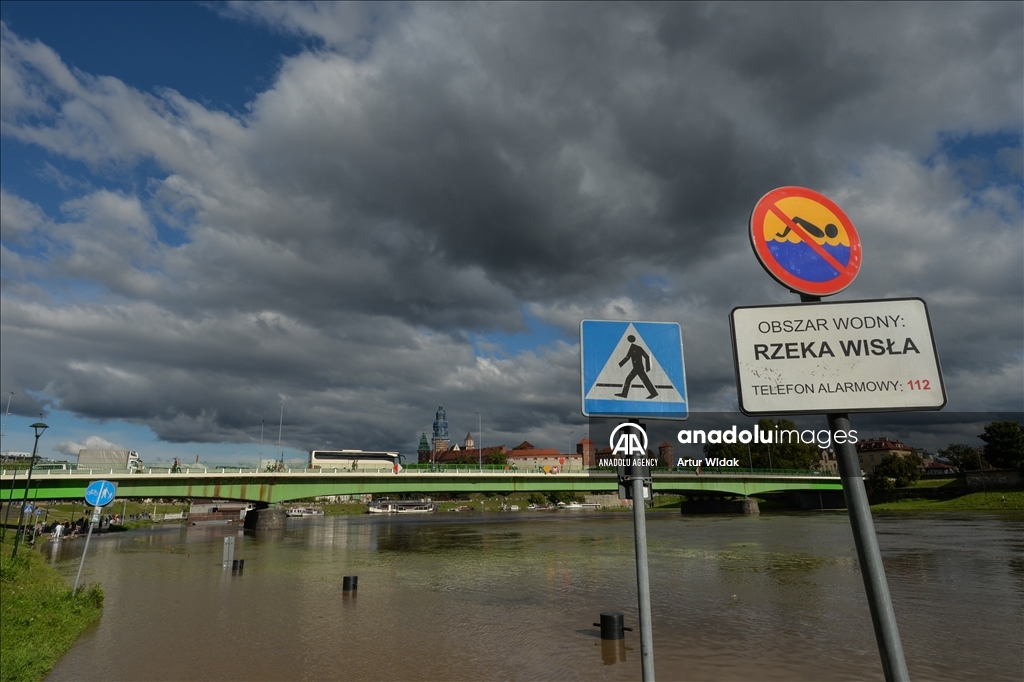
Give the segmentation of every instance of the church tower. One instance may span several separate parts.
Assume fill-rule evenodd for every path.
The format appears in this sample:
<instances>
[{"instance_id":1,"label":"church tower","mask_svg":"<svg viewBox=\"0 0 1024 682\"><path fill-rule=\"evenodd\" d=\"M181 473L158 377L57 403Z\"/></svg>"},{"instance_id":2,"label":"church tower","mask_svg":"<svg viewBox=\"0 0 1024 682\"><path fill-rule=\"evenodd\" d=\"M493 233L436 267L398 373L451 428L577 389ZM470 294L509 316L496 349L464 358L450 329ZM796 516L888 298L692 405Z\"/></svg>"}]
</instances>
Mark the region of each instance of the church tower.
<instances>
[{"instance_id":1,"label":"church tower","mask_svg":"<svg viewBox=\"0 0 1024 682\"><path fill-rule=\"evenodd\" d=\"M443 406L439 406L433 424L433 429L432 450L434 455L447 451L449 448L449 439L448 424Z\"/></svg>"},{"instance_id":2,"label":"church tower","mask_svg":"<svg viewBox=\"0 0 1024 682\"><path fill-rule=\"evenodd\" d=\"M471 432L468 432L464 441L464 448L469 451L475 447L475 443L473 438Z\"/></svg>"},{"instance_id":3,"label":"church tower","mask_svg":"<svg viewBox=\"0 0 1024 682\"><path fill-rule=\"evenodd\" d=\"M417 450L418 459L418 463L431 463L431 448L426 436L425 431L423 431L419 443Z\"/></svg>"}]
</instances>

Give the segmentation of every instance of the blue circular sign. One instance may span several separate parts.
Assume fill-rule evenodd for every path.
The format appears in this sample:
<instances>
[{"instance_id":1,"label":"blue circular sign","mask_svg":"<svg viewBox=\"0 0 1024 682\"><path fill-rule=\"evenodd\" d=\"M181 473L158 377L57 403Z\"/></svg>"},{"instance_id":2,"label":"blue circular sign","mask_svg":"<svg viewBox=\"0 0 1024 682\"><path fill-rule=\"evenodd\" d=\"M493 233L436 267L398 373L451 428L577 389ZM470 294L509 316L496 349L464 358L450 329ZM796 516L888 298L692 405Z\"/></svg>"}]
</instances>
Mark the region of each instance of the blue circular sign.
<instances>
[{"instance_id":1,"label":"blue circular sign","mask_svg":"<svg viewBox=\"0 0 1024 682\"><path fill-rule=\"evenodd\" d=\"M104 506L113 501L116 491L116 484L103 480L93 482L86 488L85 495L86 502L94 506Z\"/></svg>"}]
</instances>

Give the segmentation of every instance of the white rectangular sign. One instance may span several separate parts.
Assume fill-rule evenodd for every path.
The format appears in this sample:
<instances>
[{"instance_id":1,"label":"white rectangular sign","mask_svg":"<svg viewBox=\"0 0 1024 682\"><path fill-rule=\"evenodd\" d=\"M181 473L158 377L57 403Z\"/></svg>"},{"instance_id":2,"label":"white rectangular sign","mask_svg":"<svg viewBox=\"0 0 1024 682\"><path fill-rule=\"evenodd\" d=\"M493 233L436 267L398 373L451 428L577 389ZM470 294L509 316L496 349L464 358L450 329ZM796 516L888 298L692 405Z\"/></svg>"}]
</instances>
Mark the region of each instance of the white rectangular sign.
<instances>
[{"instance_id":1,"label":"white rectangular sign","mask_svg":"<svg viewBox=\"0 0 1024 682\"><path fill-rule=\"evenodd\" d=\"M730 318L740 410L749 415L764 414L938 410L946 404L946 396L925 302L920 298L828 303L810 303L733 309Z\"/></svg>"}]
</instances>

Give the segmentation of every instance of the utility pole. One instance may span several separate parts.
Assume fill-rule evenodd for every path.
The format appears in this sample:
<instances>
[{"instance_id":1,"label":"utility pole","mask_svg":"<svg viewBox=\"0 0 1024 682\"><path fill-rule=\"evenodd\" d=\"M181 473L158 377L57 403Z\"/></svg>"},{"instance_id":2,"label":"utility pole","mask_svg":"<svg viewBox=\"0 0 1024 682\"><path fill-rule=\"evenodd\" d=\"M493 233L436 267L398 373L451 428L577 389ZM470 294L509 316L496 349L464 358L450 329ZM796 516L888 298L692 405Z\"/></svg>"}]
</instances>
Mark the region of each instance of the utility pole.
<instances>
[{"instance_id":1,"label":"utility pole","mask_svg":"<svg viewBox=\"0 0 1024 682\"><path fill-rule=\"evenodd\" d=\"M478 417L478 436L480 440L478 443L478 465L481 472L482 472L482 418L480 413L476 413Z\"/></svg>"},{"instance_id":2,"label":"utility pole","mask_svg":"<svg viewBox=\"0 0 1024 682\"><path fill-rule=\"evenodd\" d=\"M279 461L282 468L283 466L283 454L282 441L283 419L283 412L284 404L282 400L280 410L279 433L278 445L279 451Z\"/></svg>"},{"instance_id":3,"label":"utility pole","mask_svg":"<svg viewBox=\"0 0 1024 682\"><path fill-rule=\"evenodd\" d=\"M7 422L9 416L11 399L15 393L13 391L9 393L7 406L3 422L2 429L0 429L0 453L2 453L2 445L3 439L5 435Z\"/></svg>"}]
</instances>

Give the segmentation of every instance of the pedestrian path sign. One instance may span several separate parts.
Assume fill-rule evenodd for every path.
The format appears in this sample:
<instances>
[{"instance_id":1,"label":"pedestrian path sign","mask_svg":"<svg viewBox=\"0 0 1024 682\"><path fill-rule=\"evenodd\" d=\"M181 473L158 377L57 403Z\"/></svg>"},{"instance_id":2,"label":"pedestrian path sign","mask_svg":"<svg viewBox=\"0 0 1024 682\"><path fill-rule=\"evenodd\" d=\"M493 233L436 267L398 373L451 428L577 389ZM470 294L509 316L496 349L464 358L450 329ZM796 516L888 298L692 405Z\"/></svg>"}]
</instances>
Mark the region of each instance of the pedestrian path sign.
<instances>
[{"instance_id":1,"label":"pedestrian path sign","mask_svg":"<svg viewBox=\"0 0 1024 682\"><path fill-rule=\"evenodd\" d=\"M106 505L113 501L116 493L116 484L109 481L99 480L91 483L86 489L85 494L85 498L88 503L96 507L101 507Z\"/></svg>"},{"instance_id":2,"label":"pedestrian path sign","mask_svg":"<svg viewBox=\"0 0 1024 682\"><path fill-rule=\"evenodd\" d=\"M675 323L584 320L581 324L582 413L588 417L629 417L661 419L687 419L688 410L680 326Z\"/></svg>"}]
</instances>

